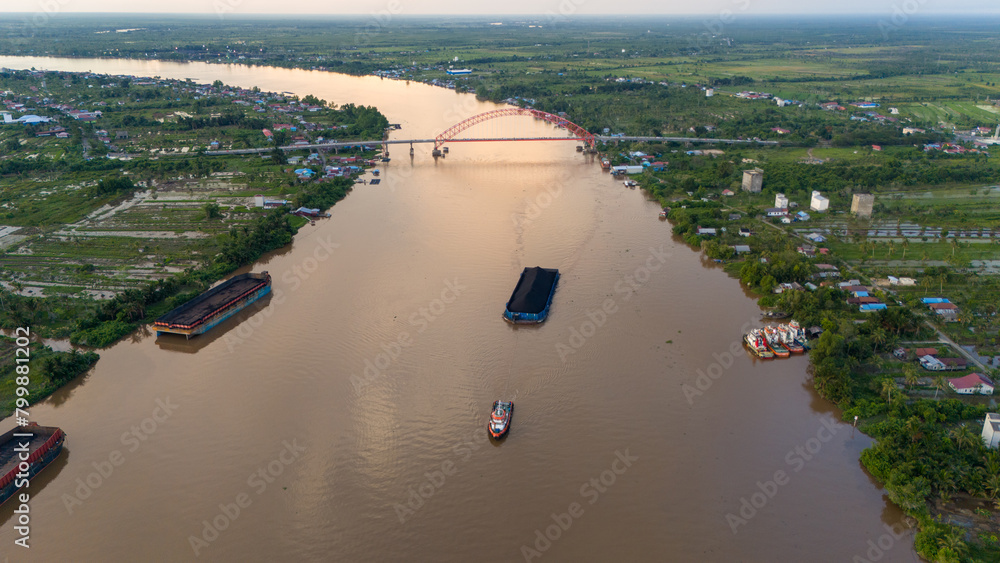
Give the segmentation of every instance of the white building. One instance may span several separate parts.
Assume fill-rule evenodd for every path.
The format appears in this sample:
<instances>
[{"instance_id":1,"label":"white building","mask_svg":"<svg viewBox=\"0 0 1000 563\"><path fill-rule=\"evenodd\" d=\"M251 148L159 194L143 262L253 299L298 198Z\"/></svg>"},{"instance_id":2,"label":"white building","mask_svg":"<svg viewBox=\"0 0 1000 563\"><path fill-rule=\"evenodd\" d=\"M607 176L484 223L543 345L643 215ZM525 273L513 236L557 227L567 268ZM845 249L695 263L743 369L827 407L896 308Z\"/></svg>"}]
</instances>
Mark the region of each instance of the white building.
<instances>
[{"instance_id":1,"label":"white building","mask_svg":"<svg viewBox=\"0 0 1000 563\"><path fill-rule=\"evenodd\" d=\"M813 191L812 194L810 208L815 211L826 211L829 206L829 199L822 195L817 191Z\"/></svg>"},{"instance_id":2,"label":"white building","mask_svg":"<svg viewBox=\"0 0 1000 563\"><path fill-rule=\"evenodd\" d=\"M789 201L787 197L782 193L777 193L775 200L775 208L786 209L789 207Z\"/></svg>"},{"instance_id":3,"label":"white building","mask_svg":"<svg viewBox=\"0 0 1000 563\"><path fill-rule=\"evenodd\" d=\"M978 373L971 373L966 376L949 380L949 386L959 394L973 394L992 395L994 390L993 382L989 378L982 374Z\"/></svg>"},{"instance_id":4,"label":"white building","mask_svg":"<svg viewBox=\"0 0 1000 563\"><path fill-rule=\"evenodd\" d=\"M994 413L988 413L985 418L982 433L982 438L985 445L990 448L998 448L1000 445L1000 414Z\"/></svg>"},{"instance_id":5,"label":"white building","mask_svg":"<svg viewBox=\"0 0 1000 563\"><path fill-rule=\"evenodd\" d=\"M714 95L714 90L713 88L709 88L705 90L706 96L707 97L713 97Z\"/></svg>"}]
</instances>

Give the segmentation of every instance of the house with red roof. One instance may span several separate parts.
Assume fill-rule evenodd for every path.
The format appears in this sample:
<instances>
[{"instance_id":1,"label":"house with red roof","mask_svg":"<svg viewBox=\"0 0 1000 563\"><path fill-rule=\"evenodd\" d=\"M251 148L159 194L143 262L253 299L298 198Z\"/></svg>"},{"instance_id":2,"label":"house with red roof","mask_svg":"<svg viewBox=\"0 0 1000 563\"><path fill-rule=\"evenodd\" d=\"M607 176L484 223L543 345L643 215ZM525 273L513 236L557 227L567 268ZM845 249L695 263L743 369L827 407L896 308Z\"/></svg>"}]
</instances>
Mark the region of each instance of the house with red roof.
<instances>
[{"instance_id":1,"label":"house with red roof","mask_svg":"<svg viewBox=\"0 0 1000 563\"><path fill-rule=\"evenodd\" d=\"M978 373L972 373L963 377L949 380L949 385L956 393L963 394L973 394L992 395L994 390L994 384L989 378L982 374Z\"/></svg>"}]
</instances>

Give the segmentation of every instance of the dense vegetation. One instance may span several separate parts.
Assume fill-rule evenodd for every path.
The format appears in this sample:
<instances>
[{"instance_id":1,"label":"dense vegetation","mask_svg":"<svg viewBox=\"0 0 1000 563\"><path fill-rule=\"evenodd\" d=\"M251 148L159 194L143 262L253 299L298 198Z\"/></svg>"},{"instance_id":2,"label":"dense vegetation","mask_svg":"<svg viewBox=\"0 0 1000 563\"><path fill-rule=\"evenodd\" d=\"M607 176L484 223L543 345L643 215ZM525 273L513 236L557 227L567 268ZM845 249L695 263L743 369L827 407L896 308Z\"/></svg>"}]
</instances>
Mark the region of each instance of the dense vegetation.
<instances>
[{"instance_id":1,"label":"dense vegetation","mask_svg":"<svg viewBox=\"0 0 1000 563\"><path fill-rule=\"evenodd\" d=\"M80 374L85 372L99 359L95 352L57 352L46 346L34 343L29 348L31 361L27 399L31 405L43 399L60 387ZM15 371L11 369L0 373L0 419L9 416L13 413L16 399L15 390L17 384ZM0 363L12 365L16 347L14 339L0 336Z\"/></svg>"}]
</instances>

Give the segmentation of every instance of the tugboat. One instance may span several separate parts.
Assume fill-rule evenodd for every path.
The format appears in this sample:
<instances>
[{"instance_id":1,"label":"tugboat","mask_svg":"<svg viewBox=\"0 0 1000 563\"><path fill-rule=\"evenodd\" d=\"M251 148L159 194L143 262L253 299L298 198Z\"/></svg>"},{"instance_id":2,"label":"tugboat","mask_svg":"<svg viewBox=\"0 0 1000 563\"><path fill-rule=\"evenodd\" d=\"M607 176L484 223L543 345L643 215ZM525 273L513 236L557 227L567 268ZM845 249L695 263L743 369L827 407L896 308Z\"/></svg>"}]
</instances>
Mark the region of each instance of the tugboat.
<instances>
[{"instance_id":1,"label":"tugboat","mask_svg":"<svg viewBox=\"0 0 1000 563\"><path fill-rule=\"evenodd\" d=\"M753 354L760 358L765 359L773 358L774 356L773 352L766 346L764 336L760 329L752 329L744 335L744 342Z\"/></svg>"},{"instance_id":2,"label":"tugboat","mask_svg":"<svg viewBox=\"0 0 1000 563\"><path fill-rule=\"evenodd\" d=\"M498 440L504 437L509 431L513 408L513 402L494 401L488 429L492 438Z\"/></svg>"},{"instance_id":3,"label":"tugboat","mask_svg":"<svg viewBox=\"0 0 1000 563\"><path fill-rule=\"evenodd\" d=\"M809 350L810 346L806 334L797 321L793 320L788 324L788 326L793 335L794 341L798 344L805 350Z\"/></svg>"},{"instance_id":4,"label":"tugboat","mask_svg":"<svg viewBox=\"0 0 1000 563\"><path fill-rule=\"evenodd\" d=\"M804 347L797 343L794 332L788 325L780 324L777 329L782 343L792 354L800 354L805 351Z\"/></svg>"},{"instance_id":5,"label":"tugboat","mask_svg":"<svg viewBox=\"0 0 1000 563\"><path fill-rule=\"evenodd\" d=\"M775 328L769 326L764 328L764 332L766 339L766 344L775 355L780 358L788 358L790 355L790 351L780 342L780 336Z\"/></svg>"}]
</instances>

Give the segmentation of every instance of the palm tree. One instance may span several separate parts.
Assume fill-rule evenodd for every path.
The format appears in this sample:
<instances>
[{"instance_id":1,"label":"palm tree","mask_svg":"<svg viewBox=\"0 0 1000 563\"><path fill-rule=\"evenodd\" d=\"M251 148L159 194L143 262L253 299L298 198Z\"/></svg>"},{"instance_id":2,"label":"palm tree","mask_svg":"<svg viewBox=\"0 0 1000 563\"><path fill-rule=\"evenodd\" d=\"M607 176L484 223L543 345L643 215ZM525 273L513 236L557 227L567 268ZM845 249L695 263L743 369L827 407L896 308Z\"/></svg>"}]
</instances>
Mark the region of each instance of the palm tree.
<instances>
[{"instance_id":1,"label":"palm tree","mask_svg":"<svg viewBox=\"0 0 1000 563\"><path fill-rule=\"evenodd\" d=\"M906 251L909 245L909 242L907 238L904 238L901 244L902 250L902 260L905 260L905 257Z\"/></svg>"},{"instance_id":2,"label":"palm tree","mask_svg":"<svg viewBox=\"0 0 1000 563\"><path fill-rule=\"evenodd\" d=\"M1000 475L1000 454L995 450L990 450L984 457L984 464L987 471L990 475Z\"/></svg>"},{"instance_id":3,"label":"palm tree","mask_svg":"<svg viewBox=\"0 0 1000 563\"><path fill-rule=\"evenodd\" d=\"M954 553L958 557L957 561L968 552L968 547L962 538L963 532L950 532L938 538L938 544L940 548L949 550Z\"/></svg>"},{"instance_id":4,"label":"palm tree","mask_svg":"<svg viewBox=\"0 0 1000 563\"><path fill-rule=\"evenodd\" d=\"M993 474L986 478L985 486L991 500L996 501L1000 495L1000 475Z\"/></svg>"},{"instance_id":5,"label":"palm tree","mask_svg":"<svg viewBox=\"0 0 1000 563\"><path fill-rule=\"evenodd\" d=\"M893 390L898 390L897 386L895 382L892 378L887 378L882 380L882 387L881 391L886 395L887 400L891 405L891 394Z\"/></svg>"},{"instance_id":6,"label":"palm tree","mask_svg":"<svg viewBox=\"0 0 1000 563\"><path fill-rule=\"evenodd\" d=\"M871 340L876 346L876 350L880 348L888 340L888 335L884 329L879 327L872 331L871 336Z\"/></svg>"},{"instance_id":7,"label":"palm tree","mask_svg":"<svg viewBox=\"0 0 1000 563\"><path fill-rule=\"evenodd\" d=\"M904 376L904 380L907 386L911 388L917 384L919 380L918 374L915 367L911 364L905 364L903 370Z\"/></svg>"},{"instance_id":8,"label":"palm tree","mask_svg":"<svg viewBox=\"0 0 1000 563\"><path fill-rule=\"evenodd\" d=\"M946 391L948 384L945 376L939 375L934 377L935 394L934 399L936 399L939 391Z\"/></svg>"},{"instance_id":9,"label":"palm tree","mask_svg":"<svg viewBox=\"0 0 1000 563\"><path fill-rule=\"evenodd\" d=\"M958 237L954 238L951 238L949 241L952 251L952 256L954 257L956 249L959 247L959 242L957 238Z\"/></svg>"},{"instance_id":10,"label":"palm tree","mask_svg":"<svg viewBox=\"0 0 1000 563\"><path fill-rule=\"evenodd\" d=\"M973 446L979 439L964 423L962 425L954 429L949 433L951 438L955 440L956 445L961 449L966 446Z\"/></svg>"},{"instance_id":11,"label":"palm tree","mask_svg":"<svg viewBox=\"0 0 1000 563\"><path fill-rule=\"evenodd\" d=\"M887 243L888 251L888 256L891 258L895 250L895 244L893 240L889 240Z\"/></svg>"},{"instance_id":12,"label":"palm tree","mask_svg":"<svg viewBox=\"0 0 1000 563\"><path fill-rule=\"evenodd\" d=\"M950 499L949 493L956 488L955 477L954 472L947 468L943 468L938 471L937 480L940 488L939 490L942 502L946 502Z\"/></svg>"}]
</instances>

